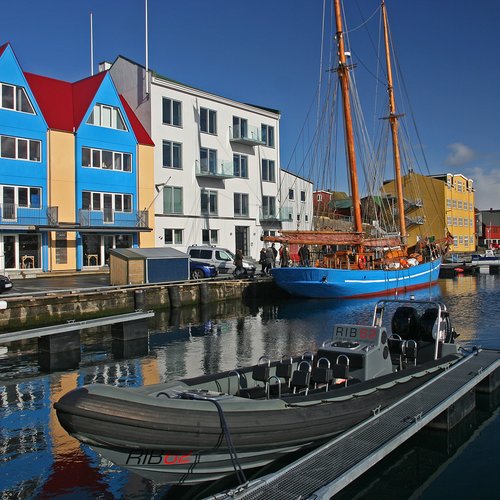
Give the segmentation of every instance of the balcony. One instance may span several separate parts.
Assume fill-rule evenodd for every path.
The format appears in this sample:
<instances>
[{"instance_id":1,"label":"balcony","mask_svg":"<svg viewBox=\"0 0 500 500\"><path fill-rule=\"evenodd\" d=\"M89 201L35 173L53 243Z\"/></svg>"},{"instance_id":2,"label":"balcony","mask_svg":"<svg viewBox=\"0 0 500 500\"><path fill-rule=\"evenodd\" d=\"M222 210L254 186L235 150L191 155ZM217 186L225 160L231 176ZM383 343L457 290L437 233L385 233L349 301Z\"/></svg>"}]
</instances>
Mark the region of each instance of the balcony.
<instances>
[{"instance_id":1,"label":"balcony","mask_svg":"<svg viewBox=\"0 0 500 500\"><path fill-rule=\"evenodd\" d=\"M197 160L195 167L195 173L196 177L213 178L221 179L232 178L234 177L234 166L232 161L218 160L220 161L214 162Z\"/></svg>"},{"instance_id":2,"label":"balcony","mask_svg":"<svg viewBox=\"0 0 500 500\"><path fill-rule=\"evenodd\" d=\"M425 218L423 217L405 217L405 221L407 226L407 228L418 225L422 225L425 224Z\"/></svg>"},{"instance_id":3,"label":"balcony","mask_svg":"<svg viewBox=\"0 0 500 500\"><path fill-rule=\"evenodd\" d=\"M148 211L144 210L139 211L121 212L110 209L105 209L101 211L85 209L80 209L78 221L81 227L107 227L112 226L128 228L148 228Z\"/></svg>"},{"instance_id":4,"label":"balcony","mask_svg":"<svg viewBox=\"0 0 500 500\"><path fill-rule=\"evenodd\" d=\"M230 142L247 145L253 146L258 145L265 145L265 141L262 141L260 128L252 126L240 126L238 127L230 127Z\"/></svg>"},{"instance_id":5,"label":"balcony","mask_svg":"<svg viewBox=\"0 0 500 500\"><path fill-rule=\"evenodd\" d=\"M57 226L58 222L58 207L40 207L38 208L22 206L8 203L0 204L0 224L4 225L51 226Z\"/></svg>"},{"instance_id":6,"label":"balcony","mask_svg":"<svg viewBox=\"0 0 500 500\"><path fill-rule=\"evenodd\" d=\"M291 207L283 207L277 211L261 208L259 216L260 221L269 222L287 222L285 221L293 222L293 211Z\"/></svg>"},{"instance_id":7,"label":"balcony","mask_svg":"<svg viewBox=\"0 0 500 500\"><path fill-rule=\"evenodd\" d=\"M414 210L414 209L423 207L423 201L420 199L406 199L406 197L403 201L405 211L409 211Z\"/></svg>"}]
</instances>

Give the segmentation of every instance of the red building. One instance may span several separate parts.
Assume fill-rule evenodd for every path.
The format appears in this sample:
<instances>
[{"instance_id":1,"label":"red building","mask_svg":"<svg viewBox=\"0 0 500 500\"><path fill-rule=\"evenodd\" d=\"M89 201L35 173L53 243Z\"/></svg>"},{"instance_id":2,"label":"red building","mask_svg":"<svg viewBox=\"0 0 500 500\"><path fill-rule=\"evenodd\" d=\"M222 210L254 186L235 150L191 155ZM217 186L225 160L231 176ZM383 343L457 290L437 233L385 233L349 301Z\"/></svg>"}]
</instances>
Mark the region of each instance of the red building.
<instances>
[{"instance_id":1,"label":"red building","mask_svg":"<svg viewBox=\"0 0 500 500\"><path fill-rule=\"evenodd\" d=\"M500 248L500 210L496 210L490 209L490 210L481 212L482 226L482 246L487 248L494 249Z\"/></svg>"}]
</instances>

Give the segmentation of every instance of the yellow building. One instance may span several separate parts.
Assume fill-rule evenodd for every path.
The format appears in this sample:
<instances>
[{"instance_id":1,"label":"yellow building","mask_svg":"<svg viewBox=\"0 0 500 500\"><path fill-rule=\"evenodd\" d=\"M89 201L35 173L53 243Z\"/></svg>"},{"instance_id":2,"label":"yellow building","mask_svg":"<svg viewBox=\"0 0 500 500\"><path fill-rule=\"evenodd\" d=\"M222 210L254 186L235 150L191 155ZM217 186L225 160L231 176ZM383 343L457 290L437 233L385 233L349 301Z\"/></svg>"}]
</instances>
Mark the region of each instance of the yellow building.
<instances>
[{"instance_id":1,"label":"yellow building","mask_svg":"<svg viewBox=\"0 0 500 500\"><path fill-rule=\"evenodd\" d=\"M449 232L454 238L453 244L449 251L458 252L473 252L476 248L476 234L474 220L474 197L473 180L467 178L461 174L448 174L425 176L412 172L403 177L404 202L409 246L413 245L422 237L426 236L435 240L439 240L445 237ZM384 183L382 190L387 195L396 196L395 180Z\"/></svg>"}]
</instances>

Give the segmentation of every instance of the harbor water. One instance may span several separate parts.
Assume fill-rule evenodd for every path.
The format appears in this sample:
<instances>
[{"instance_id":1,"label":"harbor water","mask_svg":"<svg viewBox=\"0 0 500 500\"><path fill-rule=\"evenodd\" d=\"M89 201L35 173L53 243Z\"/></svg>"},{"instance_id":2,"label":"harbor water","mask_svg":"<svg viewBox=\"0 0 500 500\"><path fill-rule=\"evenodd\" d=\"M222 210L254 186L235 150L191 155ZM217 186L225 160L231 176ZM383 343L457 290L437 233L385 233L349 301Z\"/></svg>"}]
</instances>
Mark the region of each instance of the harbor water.
<instances>
[{"instance_id":1,"label":"harbor water","mask_svg":"<svg viewBox=\"0 0 500 500\"><path fill-rule=\"evenodd\" d=\"M49 370L38 354L36 340L0 346L0 494L2 499L57 498L138 498L203 498L210 491L202 487L173 487L157 485L113 465L68 435L59 425L52 405L67 391L87 383L103 383L121 386L137 386L232 369L257 362L262 354L274 359L314 350L330 337L334 323L371 323L375 299L338 301L289 299L272 302L250 304L236 301L198 308L158 312L150 324L150 340L126 345L114 342L109 329L103 328L81 333L81 358L76 368L62 370L66 358L59 369L53 359ZM498 450L500 446L500 423L498 394L478 399L476 410L449 434L424 429L341 493L338 498L400 499L405 498L495 498L500 488ZM439 299L447 306L460 343L466 348L477 346L499 348L500 341L500 275L481 275L442 280L430 289L416 292L415 297ZM211 487L220 490L229 484L225 482Z\"/></svg>"}]
</instances>

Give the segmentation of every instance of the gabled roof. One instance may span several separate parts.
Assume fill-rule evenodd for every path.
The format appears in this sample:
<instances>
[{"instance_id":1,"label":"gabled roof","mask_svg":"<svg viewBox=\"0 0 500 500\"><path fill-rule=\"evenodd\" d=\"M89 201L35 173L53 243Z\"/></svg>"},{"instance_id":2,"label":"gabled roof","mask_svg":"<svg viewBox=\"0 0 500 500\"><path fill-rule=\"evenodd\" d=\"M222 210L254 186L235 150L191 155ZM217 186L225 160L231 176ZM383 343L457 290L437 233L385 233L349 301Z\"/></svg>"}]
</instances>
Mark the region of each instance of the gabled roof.
<instances>
[{"instance_id":1,"label":"gabled roof","mask_svg":"<svg viewBox=\"0 0 500 500\"><path fill-rule=\"evenodd\" d=\"M25 76L50 129L72 132L78 129L94 98L107 72L101 72L95 75L73 83L25 72ZM153 142L133 111L123 97L119 96L138 143L155 146Z\"/></svg>"},{"instance_id":2,"label":"gabled roof","mask_svg":"<svg viewBox=\"0 0 500 500\"><path fill-rule=\"evenodd\" d=\"M141 123L124 97L120 94L119 96L125 111L135 134L138 143L143 145L147 145L154 146L154 143L146 130Z\"/></svg>"},{"instance_id":3,"label":"gabled roof","mask_svg":"<svg viewBox=\"0 0 500 500\"><path fill-rule=\"evenodd\" d=\"M94 97L106 73L101 73L72 84L64 81L30 73L25 73L25 76L47 122L49 128L64 131L73 132L78 128Z\"/></svg>"}]
</instances>

